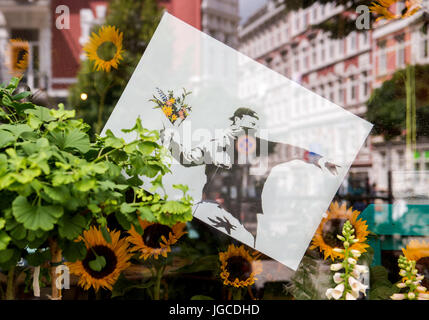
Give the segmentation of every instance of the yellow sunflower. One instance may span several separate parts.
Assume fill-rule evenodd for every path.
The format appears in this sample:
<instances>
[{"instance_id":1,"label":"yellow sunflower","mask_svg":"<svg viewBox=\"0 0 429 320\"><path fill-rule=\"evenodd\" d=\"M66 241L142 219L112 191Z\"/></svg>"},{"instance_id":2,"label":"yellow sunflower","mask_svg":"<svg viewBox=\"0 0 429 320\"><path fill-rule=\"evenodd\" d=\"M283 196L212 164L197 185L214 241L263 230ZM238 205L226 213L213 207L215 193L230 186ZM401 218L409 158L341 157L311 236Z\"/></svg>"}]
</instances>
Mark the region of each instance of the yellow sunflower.
<instances>
[{"instance_id":1,"label":"yellow sunflower","mask_svg":"<svg viewBox=\"0 0 429 320\"><path fill-rule=\"evenodd\" d=\"M310 248L311 249L319 248L319 250L324 252L324 260L331 256L332 262L337 258L344 258L344 254L332 250L335 248L339 248L343 249L343 242L337 238L337 235L341 235L343 226L346 221L349 220L355 230L355 236L359 241L352 245L350 249L358 250L364 253L369 246L366 242L368 234L366 221L361 219L357 219L360 213L359 211L353 211L351 207L347 209L345 203L340 207L338 203L336 202L331 204L326 217L323 218L312 240L312 244Z\"/></svg>"},{"instance_id":2,"label":"yellow sunflower","mask_svg":"<svg viewBox=\"0 0 429 320\"><path fill-rule=\"evenodd\" d=\"M245 249L243 245L236 247L232 244L231 244L226 252L220 252L219 257L221 264L221 272L220 277L224 280L223 284L233 286L237 288L250 286L254 284L255 280L257 280L256 275L262 273L262 263L258 258L259 254L251 254Z\"/></svg>"},{"instance_id":3,"label":"yellow sunflower","mask_svg":"<svg viewBox=\"0 0 429 320\"><path fill-rule=\"evenodd\" d=\"M175 103L176 99L175 101L175 98L173 98L169 99L166 103L169 107L170 106Z\"/></svg>"},{"instance_id":4,"label":"yellow sunflower","mask_svg":"<svg viewBox=\"0 0 429 320\"><path fill-rule=\"evenodd\" d=\"M111 243L107 242L98 228L92 227L88 230L83 232L83 236L76 241L84 241L87 249L86 257L82 261L78 261L71 263L66 263L70 270L70 273L79 276L78 284L87 291L91 286L97 291L102 287L111 291L113 285L117 280L122 271L131 265L129 261L132 255L127 250L129 245L126 239L119 239L120 235L120 231L109 231L111 239ZM93 270L90 266L90 262L96 259L96 256L104 257L106 264L100 271Z\"/></svg>"},{"instance_id":5,"label":"yellow sunflower","mask_svg":"<svg viewBox=\"0 0 429 320\"><path fill-rule=\"evenodd\" d=\"M429 242L425 242L423 241L419 242L418 240L412 240L406 247L402 249L404 256L409 260L416 261L416 269L419 271L417 272L425 277L422 281L422 285L429 289Z\"/></svg>"},{"instance_id":6,"label":"yellow sunflower","mask_svg":"<svg viewBox=\"0 0 429 320\"><path fill-rule=\"evenodd\" d=\"M140 257L146 259L152 256L157 260L159 255L166 257L169 252L171 252L171 245L175 244L186 232L183 231L186 225L185 223L178 223L171 227L162 224L139 220L140 225L143 230L143 235L139 234L134 227L134 226L128 231L130 235L127 239L130 243L134 245L130 250L133 252L137 252L141 254Z\"/></svg>"},{"instance_id":7,"label":"yellow sunflower","mask_svg":"<svg viewBox=\"0 0 429 320\"><path fill-rule=\"evenodd\" d=\"M9 41L10 53L10 69L12 74L16 76L22 75L26 70L28 66L29 60L29 45L28 41L26 41L19 39L12 39Z\"/></svg>"},{"instance_id":8,"label":"yellow sunflower","mask_svg":"<svg viewBox=\"0 0 429 320\"><path fill-rule=\"evenodd\" d=\"M95 62L94 69L98 71L101 70L108 72L113 68L117 69L119 64L120 60L124 58L122 57L123 49L123 33L118 30L113 26L103 26L99 31L98 35L94 32L93 32L89 42L85 45L83 49L87 52L88 59ZM114 50L115 52L108 57L103 56L100 51L105 50L107 46L112 44L115 48Z\"/></svg>"},{"instance_id":9,"label":"yellow sunflower","mask_svg":"<svg viewBox=\"0 0 429 320\"><path fill-rule=\"evenodd\" d=\"M177 118L177 115L173 114L171 117L171 121L173 121L173 122L177 120L178 116Z\"/></svg>"},{"instance_id":10,"label":"yellow sunflower","mask_svg":"<svg viewBox=\"0 0 429 320\"><path fill-rule=\"evenodd\" d=\"M406 18L413 15L417 12L422 8L421 4L421 0L409 0L405 1L406 11L400 14L395 14L388 9L393 5L401 0L378 0L373 2L372 1L372 6L369 7L371 12L378 14L380 16L375 20L377 21L382 19L391 20L402 18Z\"/></svg>"},{"instance_id":11,"label":"yellow sunflower","mask_svg":"<svg viewBox=\"0 0 429 320\"><path fill-rule=\"evenodd\" d=\"M162 109L164 113L167 117L171 115L172 113L172 107L170 107L164 106Z\"/></svg>"}]
</instances>

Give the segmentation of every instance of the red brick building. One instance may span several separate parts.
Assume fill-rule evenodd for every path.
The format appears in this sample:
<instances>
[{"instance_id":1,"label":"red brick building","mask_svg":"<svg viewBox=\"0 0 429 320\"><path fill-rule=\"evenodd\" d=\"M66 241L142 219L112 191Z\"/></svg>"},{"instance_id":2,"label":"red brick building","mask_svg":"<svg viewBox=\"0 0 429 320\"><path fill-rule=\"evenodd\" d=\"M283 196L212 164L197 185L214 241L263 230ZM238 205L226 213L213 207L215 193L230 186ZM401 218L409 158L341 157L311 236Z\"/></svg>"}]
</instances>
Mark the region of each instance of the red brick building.
<instances>
[{"instance_id":1,"label":"red brick building","mask_svg":"<svg viewBox=\"0 0 429 320\"><path fill-rule=\"evenodd\" d=\"M0 71L0 82L6 82L11 76L7 66L10 58L8 54L8 44L10 39L20 38L29 42L30 48L30 59L28 69L24 77L26 82L33 88L41 88L47 91L50 96L63 100L68 95L68 87L76 81L76 75L79 69L81 60L85 58L82 47L89 40L91 27L102 23L106 15L109 1L103 0L1 0L0 5L0 58L2 63ZM201 0L159 0L159 4L165 8L170 13L182 20L201 30L202 22ZM69 20L61 19L68 14Z\"/></svg>"}]
</instances>

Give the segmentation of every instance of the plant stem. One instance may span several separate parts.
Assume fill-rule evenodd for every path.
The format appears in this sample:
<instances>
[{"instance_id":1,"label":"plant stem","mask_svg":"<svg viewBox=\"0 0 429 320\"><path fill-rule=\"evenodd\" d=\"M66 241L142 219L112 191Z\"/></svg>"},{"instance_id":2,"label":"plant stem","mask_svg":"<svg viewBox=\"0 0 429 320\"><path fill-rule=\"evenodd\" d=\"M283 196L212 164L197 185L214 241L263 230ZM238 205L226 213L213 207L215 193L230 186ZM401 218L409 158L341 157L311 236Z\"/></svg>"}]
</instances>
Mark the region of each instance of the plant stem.
<instances>
[{"instance_id":1,"label":"plant stem","mask_svg":"<svg viewBox=\"0 0 429 320\"><path fill-rule=\"evenodd\" d=\"M100 134L101 132L102 121L103 119L102 118L105 105L105 101L108 90L111 88L112 84L111 81L104 89L100 95L100 101L98 109L98 114L96 126L96 133Z\"/></svg>"},{"instance_id":2,"label":"plant stem","mask_svg":"<svg viewBox=\"0 0 429 320\"><path fill-rule=\"evenodd\" d=\"M236 288L238 289L234 289L233 296L233 300L241 300L242 297L242 293L241 288Z\"/></svg>"},{"instance_id":3,"label":"plant stem","mask_svg":"<svg viewBox=\"0 0 429 320\"><path fill-rule=\"evenodd\" d=\"M15 272L15 266L13 266L8 272L7 281L6 296L6 300L14 300L15 298L15 276L14 278Z\"/></svg>"},{"instance_id":4,"label":"plant stem","mask_svg":"<svg viewBox=\"0 0 429 320\"><path fill-rule=\"evenodd\" d=\"M160 290L161 280L165 269L165 265L161 266L163 267L156 267L156 279L154 287L154 300L160 300Z\"/></svg>"}]
</instances>

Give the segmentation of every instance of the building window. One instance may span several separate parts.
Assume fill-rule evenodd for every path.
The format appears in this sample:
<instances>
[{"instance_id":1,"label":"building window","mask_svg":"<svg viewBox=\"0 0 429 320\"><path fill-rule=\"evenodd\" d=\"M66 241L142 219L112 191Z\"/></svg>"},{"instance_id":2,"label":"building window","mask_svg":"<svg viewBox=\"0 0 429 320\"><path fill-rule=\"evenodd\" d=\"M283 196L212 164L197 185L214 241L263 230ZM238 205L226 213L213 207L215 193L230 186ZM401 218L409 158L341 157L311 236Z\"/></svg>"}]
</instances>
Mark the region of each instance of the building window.
<instances>
[{"instance_id":1,"label":"building window","mask_svg":"<svg viewBox=\"0 0 429 320\"><path fill-rule=\"evenodd\" d=\"M329 99L330 101L334 101L334 94L333 85L331 81L329 84L328 82L328 89Z\"/></svg>"},{"instance_id":2,"label":"building window","mask_svg":"<svg viewBox=\"0 0 429 320\"><path fill-rule=\"evenodd\" d=\"M340 104L344 104L344 90L341 86L341 83L340 85L339 92L339 97L338 101Z\"/></svg>"},{"instance_id":3,"label":"building window","mask_svg":"<svg viewBox=\"0 0 429 320\"><path fill-rule=\"evenodd\" d=\"M334 41L330 41L329 50L329 58L332 59L335 57L335 43Z\"/></svg>"},{"instance_id":4,"label":"building window","mask_svg":"<svg viewBox=\"0 0 429 320\"><path fill-rule=\"evenodd\" d=\"M321 62L323 63L325 60L325 54L326 56L325 49L325 44L323 40L320 41L321 53Z\"/></svg>"},{"instance_id":5,"label":"building window","mask_svg":"<svg viewBox=\"0 0 429 320\"><path fill-rule=\"evenodd\" d=\"M354 52L357 48L356 43L357 45L356 41L357 43L356 38L357 40L356 34L357 33L353 32L350 34L349 43L350 52Z\"/></svg>"},{"instance_id":6,"label":"building window","mask_svg":"<svg viewBox=\"0 0 429 320\"><path fill-rule=\"evenodd\" d=\"M387 57L386 40L382 41L381 40L378 44L378 48L379 52L378 57L378 74L381 75L385 74L387 70Z\"/></svg>"},{"instance_id":7,"label":"building window","mask_svg":"<svg viewBox=\"0 0 429 320\"><path fill-rule=\"evenodd\" d=\"M428 58L429 54L428 50L429 42L427 37L422 40L424 41L421 41L421 57L424 58Z\"/></svg>"},{"instance_id":8,"label":"building window","mask_svg":"<svg viewBox=\"0 0 429 320\"><path fill-rule=\"evenodd\" d=\"M341 38L338 42L338 47L340 58L344 53L344 40L342 39Z\"/></svg>"},{"instance_id":9,"label":"building window","mask_svg":"<svg viewBox=\"0 0 429 320\"><path fill-rule=\"evenodd\" d=\"M405 39L404 34L399 35L401 36L396 37L397 45L396 58L397 62L396 60L397 67L401 67L405 66Z\"/></svg>"}]
</instances>

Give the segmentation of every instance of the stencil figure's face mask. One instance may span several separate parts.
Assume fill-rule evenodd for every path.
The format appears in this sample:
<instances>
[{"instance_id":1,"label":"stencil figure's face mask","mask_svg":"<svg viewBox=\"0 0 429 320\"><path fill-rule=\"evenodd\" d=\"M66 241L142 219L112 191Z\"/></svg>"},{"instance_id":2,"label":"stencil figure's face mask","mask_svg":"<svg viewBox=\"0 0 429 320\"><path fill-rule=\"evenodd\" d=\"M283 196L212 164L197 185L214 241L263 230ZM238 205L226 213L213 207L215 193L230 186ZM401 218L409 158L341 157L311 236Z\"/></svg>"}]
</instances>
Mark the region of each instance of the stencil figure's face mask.
<instances>
[{"instance_id":1,"label":"stencil figure's face mask","mask_svg":"<svg viewBox=\"0 0 429 320\"><path fill-rule=\"evenodd\" d=\"M241 129L245 131L252 129L252 131L257 131L259 128L259 120L255 117L253 117L249 115L244 115L240 117L238 117L238 116L234 118L234 124L236 127Z\"/></svg>"}]
</instances>

